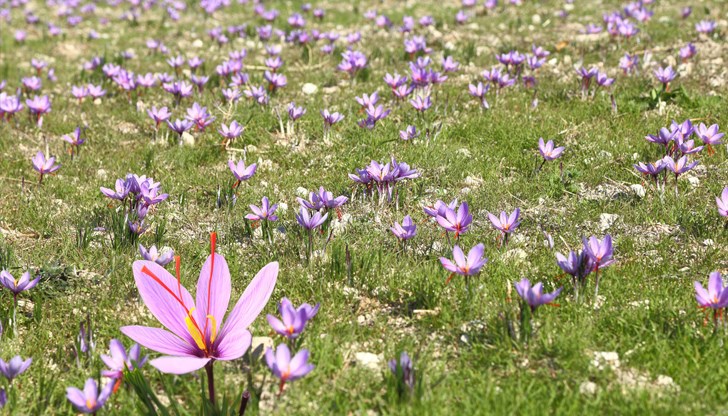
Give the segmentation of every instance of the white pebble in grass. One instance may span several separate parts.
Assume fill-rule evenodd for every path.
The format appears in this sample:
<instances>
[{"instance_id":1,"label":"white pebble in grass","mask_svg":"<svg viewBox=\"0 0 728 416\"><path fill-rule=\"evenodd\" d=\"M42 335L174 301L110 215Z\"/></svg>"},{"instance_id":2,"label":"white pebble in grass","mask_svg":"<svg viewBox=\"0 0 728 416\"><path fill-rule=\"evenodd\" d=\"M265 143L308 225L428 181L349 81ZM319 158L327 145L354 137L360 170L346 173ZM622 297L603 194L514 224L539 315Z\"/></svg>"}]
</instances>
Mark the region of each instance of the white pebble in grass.
<instances>
[{"instance_id":1,"label":"white pebble in grass","mask_svg":"<svg viewBox=\"0 0 728 416\"><path fill-rule=\"evenodd\" d=\"M300 187L299 186L296 190L296 194L300 197L302 198L306 198L309 196L309 192L306 188Z\"/></svg>"},{"instance_id":2,"label":"white pebble in grass","mask_svg":"<svg viewBox=\"0 0 728 416\"><path fill-rule=\"evenodd\" d=\"M195 137L187 132L184 132L181 138L180 145L188 146L193 147L195 144Z\"/></svg>"},{"instance_id":3,"label":"white pebble in grass","mask_svg":"<svg viewBox=\"0 0 728 416\"><path fill-rule=\"evenodd\" d=\"M607 230L616 222L619 217L620 216L616 214L602 213L600 216L600 230L603 232Z\"/></svg>"},{"instance_id":4,"label":"white pebble in grass","mask_svg":"<svg viewBox=\"0 0 728 416\"><path fill-rule=\"evenodd\" d=\"M630 187L634 194L640 198L642 198L646 195L646 191L644 187L640 184L631 184Z\"/></svg>"},{"instance_id":5,"label":"white pebble in grass","mask_svg":"<svg viewBox=\"0 0 728 416\"><path fill-rule=\"evenodd\" d=\"M382 359L376 354L368 352L355 352L355 363L359 366L372 370L378 370L380 366Z\"/></svg>"},{"instance_id":6,"label":"white pebble in grass","mask_svg":"<svg viewBox=\"0 0 728 416\"><path fill-rule=\"evenodd\" d=\"M318 88L315 84L309 83L304 83L302 87L302 92L307 95L312 95L317 93L318 89Z\"/></svg>"},{"instance_id":7,"label":"white pebble in grass","mask_svg":"<svg viewBox=\"0 0 728 416\"><path fill-rule=\"evenodd\" d=\"M591 381L585 381L580 384L579 389L580 394L587 395L593 395L597 393L598 388L597 384Z\"/></svg>"}]
</instances>

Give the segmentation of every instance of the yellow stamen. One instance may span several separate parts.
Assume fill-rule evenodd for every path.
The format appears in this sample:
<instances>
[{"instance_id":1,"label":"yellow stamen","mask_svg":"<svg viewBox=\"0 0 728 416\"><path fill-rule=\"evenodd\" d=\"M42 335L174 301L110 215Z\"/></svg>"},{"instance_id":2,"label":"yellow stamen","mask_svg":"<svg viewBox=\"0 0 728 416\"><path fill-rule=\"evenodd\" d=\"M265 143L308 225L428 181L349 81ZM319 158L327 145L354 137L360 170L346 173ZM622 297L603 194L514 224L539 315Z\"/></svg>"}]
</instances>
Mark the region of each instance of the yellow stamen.
<instances>
[{"instance_id":1,"label":"yellow stamen","mask_svg":"<svg viewBox=\"0 0 728 416\"><path fill-rule=\"evenodd\" d=\"M196 344L201 350L205 351L207 350L206 345L204 341L204 336L199 328L193 323L192 318L192 314L196 308L192 308L188 313L188 317L185 317L185 322L188 328L189 332Z\"/></svg>"},{"instance_id":2,"label":"yellow stamen","mask_svg":"<svg viewBox=\"0 0 728 416\"><path fill-rule=\"evenodd\" d=\"M212 334L211 335L211 343L215 341L217 333L217 328L215 317L212 315L207 315L207 317L211 322L212 327L211 330Z\"/></svg>"},{"instance_id":3,"label":"yellow stamen","mask_svg":"<svg viewBox=\"0 0 728 416\"><path fill-rule=\"evenodd\" d=\"M95 400L91 399L87 399L86 401L86 405L88 409L92 409L94 408L96 404Z\"/></svg>"}]
</instances>

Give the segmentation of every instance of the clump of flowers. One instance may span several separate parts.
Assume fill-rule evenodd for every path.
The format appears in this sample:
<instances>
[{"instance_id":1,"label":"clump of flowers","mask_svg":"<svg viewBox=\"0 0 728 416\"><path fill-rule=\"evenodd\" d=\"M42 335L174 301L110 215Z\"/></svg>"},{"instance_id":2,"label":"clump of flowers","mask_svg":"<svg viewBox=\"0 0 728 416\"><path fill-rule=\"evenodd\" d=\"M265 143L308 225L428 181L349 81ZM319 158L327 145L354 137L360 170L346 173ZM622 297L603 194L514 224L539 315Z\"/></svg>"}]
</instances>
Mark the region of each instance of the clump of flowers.
<instances>
[{"instance_id":1,"label":"clump of flowers","mask_svg":"<svg viewBox=\"0 0 728 416\"><path fill-rule=\"evenodd\" d=\"M145 221L149 212L154 210L156 205L167 199L169 195L162 192L160 183L155 181L151 178L130 173L123 179L117 179L114 189L102 187L100 189L101 193L105 196L120 203L116 211L123 219L122 226L127 225L129 233L129 240L132 244L136 243L138 236L144 233L148 228ZM115 223L113 231L117 234L122 234L123 230Z\"/></svg>"},{"instance_id":2,"label":"clump of flowers","mask_svg":"<svg viewBox=\"0 0 728 416\"><path fill-rule=\"evenodd\" d=\"M406 180L416 178L420 176L420 172L412 168L406 162L397 162L393 156L390 162L380 163L376 161L372 160L370 164L362 169L357 169L355 174L349 174L349 178L356 183L365 187L365 195L372 196L373 194L372 190L376 188L379 198L379 203L392 202L395 190L397 184Z\"/></svg>"}]
</instances>

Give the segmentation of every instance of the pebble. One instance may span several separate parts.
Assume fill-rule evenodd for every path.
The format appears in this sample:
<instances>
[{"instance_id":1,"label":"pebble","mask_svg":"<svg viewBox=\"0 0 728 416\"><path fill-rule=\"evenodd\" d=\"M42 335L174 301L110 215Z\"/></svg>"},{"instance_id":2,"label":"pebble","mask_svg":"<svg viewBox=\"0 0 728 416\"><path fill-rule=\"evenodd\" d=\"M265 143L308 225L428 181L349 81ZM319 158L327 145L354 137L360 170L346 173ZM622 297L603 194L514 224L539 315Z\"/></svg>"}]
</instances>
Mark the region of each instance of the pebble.
<instances>
[{"instance_id":1,"label":"pebble","mask_svg":"<svg viewBox=\"0 0 728 416\"><path fill-rule=\"evenodd\" d=\"M376 354L368 352L355 352L355 363L358 365L371 370L378 370L382 359Z\"/></svg>"},{"instance_id":2,"label":"pebble","mask_svg":"<svg viewBox=\"0 0 728 416\"><path fill-rule=\"evenodd\" d=\"M312 95L318 92L318 87L315 85L311 83L304 83L302 87L302 92L307 95Z\"/></svg>"}]
</instances>

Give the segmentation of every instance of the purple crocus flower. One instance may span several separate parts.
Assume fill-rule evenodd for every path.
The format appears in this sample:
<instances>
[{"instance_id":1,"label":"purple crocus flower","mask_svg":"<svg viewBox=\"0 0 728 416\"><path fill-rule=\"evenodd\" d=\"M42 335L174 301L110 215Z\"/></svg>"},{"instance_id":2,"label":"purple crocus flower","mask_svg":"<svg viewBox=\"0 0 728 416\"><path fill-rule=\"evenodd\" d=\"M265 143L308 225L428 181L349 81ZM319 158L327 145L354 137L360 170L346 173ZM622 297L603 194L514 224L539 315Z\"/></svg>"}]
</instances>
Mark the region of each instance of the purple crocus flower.
<instances>
[{"instance_id":1,"label":"purple crocus flower","mask_svg":"<svg viewBox=\"0 0 728 416\"><path fill-rule=\"evenodd\" d=\"M697 54L697 49L694 44L690 43L688 43L688 44L681 48L680 48L679 52L679 56L682 61L686 62Z\"/></svg>"},{"instance_id":2,"label":"purple crocus flower","mask_svg":"<svg viewBox=\"0 0 728 416\"><path fill-rule=\"evenodd\" d=\"M40 128L42 125L42 119L43 115L51 111L51 103L47 95L42 96L35 96L31 99L26 99L26 104L31 113L36 116L36 123Z\"/></svg>"},{"instance_id":3,"label":"purple crocus flower","mask_svg":"<svg viewBox=\"0 0 728 416\"><path fill-rule=\"evenodd\" d=\"M295 339L302 333L308 321L312 319L317 313L320 307L320 302L313 306L307 303L303 304L297 308L292 304L290 300L284 297L279 304L279 312L281 320L270 314L267 315L268 322L275 332L289 339Z\"/></svg>"},{"instance_id":4,"label":"purple crocus flower","mask_svg":"<svg viewBox=\"0 0 728 416\"><path fill-rule=\"evenodd\" d=\"M267 303L276 283L279 267L277 262L269 263L259 271L229 314L225 317L231 295L231 277L225 258L215 252L216 236L213 232L211 239L211 252L201 270L198 285L196 302L180 282L180 276L174 277L158 264L148 261L137 261L133 263L134 278L141 297L151 312L168 330L141 326L126 326L121 328L122 333L145 347L166 355L150 361L151 365L164 373L183 374L197 370L217 360L234 360L240 358L251 344L252 336L247 329Z\"/></svg>"},{"instance_id":5,"label":"purple crocus flower","mask_svg":"<svg viewBox=\"0 0 728 416\"><path fill-rule=\"evenodd\" d=\"M315 212L312 217L309 210L303 207L300 207L299 213L295 215L296 220L301 226L310 231L320 226L325 222L328 217L328 213L326 213L322 216L320 212Z\"/></svg>"},{"instance_id":6,"label":"purple crocus flower","mask_svg":"<svg viewBox=\"0 0 728 416\"><path fill-rule=\"evenodd\" d=\"M676 78L677 74L672 68L673 67L669 66L665 68L660 67L654 70L654 74L657 80L663 84L663 88L668 89L669 87L669 83Z\"/></svg>"},{"instance_id":7,"label":"purple crocus flower","mask_svg":"<svg viewBox=\"0 0 728 416\"><path fill-rule=\"evenodd\" d=\"M716 202L718 209L718 211L721 216L728 217L728 187L725 187L722 192L720 197L716 197Z\"/></svg>"},{"instance_id":8,"label":"purple crocus flower","mask_svg":"<svg viewBox=\"0 0 728 416\"><path fill-rule=\"evenodd\" d=\"M141 357L141 347L137 344L133 344L127 352L122 342L114 338L110 342L110 355L101 354L100 357L108 369L101 371L102 376L114 379L121 380L125 371L132 371L143 366L147 360L147 356Z\"/></svg>"},{"instance_id":9,"label":"purple crocus flower","mask_svg":"<svg viewBox=\"0 0 728 416\"><path fill-rule=\"evenodd\" d=\"M370 95L368 95L365 93L360 97L355 97L356 102L365 109L369 107L372 107L376 105L379 99L378 91L377 93L376 91Z\"/></svg>"},{"instance_id":10,"label":"purple crocus flower","mask_svg":"<svg viewBox=\"0 0 728 416\"><path fill-rule=\"evenodd\" d=\"M560 288L551 293L543 293L543 284L540 282L532 286L530 280L524 277L521 281L515 284L516 291L519 295L528 305L533 313L539 306L552 303L561 292L563 288Z\"/></svg>"},{"instance_id":11,"label":"purple crocus flower","mask_svg":"<svg viewBox=\"0 0 728 416\"><path fill-rule=\"evenodd\" d=\"M65 141L71 145L73 151L77 153L79 147L85 143L85 139L81 135L81 128L76 126L74 132L62 136L61 139Z\"/></svg>"},{"instance_id":12,"label":"purple crocus flower","mask_svg":"<svg viewBox=\"0 0 728 416\"><path fill-rule=\"evenodd\" d=\"M396 237L404 241L408 240L412 238L416 235L416 224L413 222L411 217L408 215L404 217L401 225L395 222L390 229L395 236Z\"/></svg>"},{"instance_id":13,"label":"purple crocus flower","mask_svg":"<svg viewBox=\"0 0 728 416\"><path fill-rule=\"evenodd\" d=\"M262 202L260 207L253 205L248 205L253 213L245 215L245 218L252 221L277 221L278 217L274 214L278 207L278 204L270 205L270 201L267 197L263 197Z\"/></svg>"},{"instance_id":14,"label":"purple crocus flower","mask_svg":"<svg viewBox=\"0 0 728 416\"><path fill-rule=\"evenodd\" d=\"M593 271L595 267L593 262L584 249L581 251L570 251L567 257L560 253L556 253L557 265L561 268L563 272L573 277L575 283L578 282L583 283L583 280Z\"/></svg>"},{"instance_id":15,"label":"purple crocus flower","mask_svg":"<svg viewBox=\"0 0 728 416\"><path fill-rule=\"evenodd\" d=\"M583 242L585 252L594 264L594 270L598 273L599 269L604 268L614 263L613 254L613 246L611 237L608 233L601 241L594 236L592 236L587 240L586 238Z\"/></svg>"},{"instance_id":16,"label":"purple crocus flower","mask_svg":"<svg viewBox=\"0 0 728 416\"><path fill-rule=\"evenodd\" d=\"M239 160L236 164L233 160L228 161L228 166L238 182L233 186L236 187L243 181L250 179L255 173L257 169L257 165L256 163L246 166L243 160Z\"/></svg>"},{"instance_id":17,"label":"purple crocus flower","mask_svg":"<svg viewBox=\"0 0 728 416\"><path fill-rule=\"evenodd\" d=\"M181 137L183 134L194 126L194 124L192 121L185 119L180 120L179 118L174 121L167 120L166 122L168 126L171 130L175 132Z\"/></svg>"},{"instance_id":18,"label":"purple crocus flower","mask_svg":"<svg viewBox=\"0 0 728 416\"><path fill-rule=\"evenodd\" d=\"M174 258L174 251L171 249L164 251L163 253L158 251L157 247L153 245L147 249L141 244L139 244L139 250L140 254L144 260L151 261L156 263L163 267L170 263Z\"/></svg>"},{"instance_id":19,"label":"purple crocus flower","mask_svg":"<svg viewBox=\"0 0 728 416\"><path fill-rule=\"evenodd\" d=\"M330 113L329 110L325 109L320 111L320 113L324 121L324 123L327 129L344 119L344 116L337 112Z\"/></svg>"},{"instance_id":20,"label":"purple crocus flower","mask_svg":"<svg viewBox=\"0 0 728 416\"><path fill-rule=\"evenodd\" d=\"M438 199L432 206L424 206L423 209L425 214L435 219L439 216L445 216L448 210L455 210L458 204L458 200L454 199L448 204Z\"/></svg>"},{"instance_id":21,"label":"purple crocus flower","mask_svg":"<svg viewBox=\"0 0 728 416\"><path fill-rule=\"evenodd\" d=\"M645 175L649 175L656 179L657 175L665 169L665 162L661 159L653 163L648 163L646 164L642 162L633 165L636 170L641 173Z\"/></svg>"},{"instance_id":22,"label":"purple crocus flower","mask_svg":"<svg viewBox=\"0 0 728 416\"><path fill-rule=\"evenodd\" d=\"M418 95L411 99L410 103L415 110L419 112L423 112L431 107L432 103L430 95L422 96Z\"/></svg>"},{"instance_id":23,"label":"purple crocus flower","mask_svg":"<svg viewBox=\"0 0 728 416\"><path fill-rule=\"evenodd\" d=\"M210 125L216 119L207 112L207 107L200 106L196 101L192 106L192 107L187 109L186 119L194 123L198 131L203 131L204 133L206 127Z\"/></svg>"},{"instance_id":24,"label":"purple crocus flower","mask_svg":"<svg viewBox=\"0 0 728 416\"><path fill-rule=\"evenodd\" d=\"M86 382L83 391L74 387L67 387L67 398L77 411L87 414L95 414L103 407L110 396L115 383L112 381L105 385L99 393L98 388L98 384L93 378L89 378Z\"/></svg>"},{"instance_id":25,"label":"purple crocus flower","mask_svg":"<svg viewBox=\"0 0 728 416\"><path fill-rule=\"evenodd\" d=\"M710 34L715 31L716 27L717 27L715 21L709 20L701 20L701 21L695 24L696 31L697 31L702 34Z\"/></svg>"},{"instance_id":26,"label":"purple crocus flower","mask_svg":"<svg viewBox=\"0 0 728 416\"><path fill-rule=\"evenodd\" d=\"M711 146L717 145L722 143L722 138L724 137L724 133L719 132L719 127L716 123L708 127L701 122L696 128L695 133L703 142L707 146L709 154L715 153Z\"/></svg>"},{"instance_id":27,"label":"purple crocus flower","mask_svg":"<svg viewBox=\"0 0 728 416\"><path fill-rule=\"evenodd\" d=\"M663 160L667 168L671 170L675 174L676 178L680 175L694 168L700 161L693 161L692 163L688 163L688 159L685 154L676 161L670 156L666 156Z\"/></svg>"},{"instance_id":28,"label":"purple crocus flower","mask_svg":"<svg viewBox=\"0 0 728 416\"><path fill-rule=\"evenodd\" d=\"M452 261L444 257L440 257L440 262L445 269L451 272L451 274L446 281L447 285L455 274L465 276L470 276L477 275L485 264L487 263L488 259L483 257L484 251L484 245L481 243L470 249L466 258L461 248L457 244L453 248L453 259Z\"/></svg>"},{"instance_id":29,"label":"purple crocus flower","mask_svg":"<svg viewBox=\"0 0 728 416\"><path fill-rule=\"evenodd\" d=\"M288 112L289 118L291 121L295 121L302 117L306 112L306 109L302 107L296 107L295 102L291 102L288 106Z\"/></svg>"},{"instance_id":30,"label":"purple crocus flower","mask_svg":"<svg viewBox=\"0 0 728 416\"><path fill-rule=\"evenodd\" d=\"M245 128L244 126L240 125L237 121L233 120L229 125L222 124L218 132L224 139L225 143L231 142L242 134Z\"/></svg>"},{"instance_id":31,"label":"purple crocus flower","mask_svg":"<svg viewBox=\"0 0 728 416\"><path fill-rule=\"evenodd\" d=\"M285 75L277 73L273 73L269 71L264 71L264 79L268 82L268 86L269 90L273 92L280 88L281 88L287 85L287 79Z\"/></svg>"},{"instance_id":32,"label":"purple crocus flower","mask_svg":"<svg viewBox=\"0 0 728 416\"><path fill-rule=\"evenodd\" d=\"M61 166L60 164L55 164L56 157L45 158L47 157L40 150L32 159L33 168L39 173L40 177L39 182L42 182L43 176L49 174L51 174L58 170Z\"/></svg>"},{"instance_id":33,"label":"purple crocus flower","mask_svg":"<svg viewBox=\"0 0 728 416\"><path fill-rule=\"evenodd\" d=\"M416 127L412 125L408 125L405 130L401 130L399 133L400 138L403 140L411 140L415 138L419 137L419 133L416 128Z\"/></svg>"},{"instance_id":34,"label":"purple crocus flower","mask_svg":"<svg viewBox=\"0 0 728 416\"><path fill-rule=\"evenodd\" d=\"M171 117L171 113L168 111L167 107L162 107L158 109L154 106L152 106L147 112L148 116L153 119L157 129L161 123L167 121Z\"/></svg>"},{"instance_id":35,"label":"purple crocus flower","mask_svg":"<svg viewBox=\"0 0 728 416\"><path fill-rule=\"evenodd\" d=\"M412 392L415 386L415 372L412 361L406 352L402 352L398 361L395 359L391 359L388 364L390 370L395 377L401 377L400 381L411 390Z\"/></svg>"},{"instance_id":36,"label":"purple crocus flower","mask_svg":"<svg viewBox=\"0 0 728 416\"><path fill-rule=\"evenodd\" d=\"M497 217L491 213L488 213L488 217L494 228L500 231L505 235L512 233L520 224L519 218L520 214L520 208L516 208L509 216L505 211L500 212L500 217Z\"/></svg>"},{"instance_id":37,"label":"purple crocus flower","mask_svg":"<svg viewBox=\"0 0 728 416\"><path fill-rule=\"evenodd\" d=\"M276 347L275 353L270 347L266 350L265 355L266 363L276 377L280 379L280 393L283 390L285 383L294 381L305 376L313 370L314 366L308 362L309 356L309 351L305 349L300 350L292 359L289 347L285 344L281 344Z\"/></svg>"},{"instance_id":38,"label":"purple crocus flower","mask_svg":"<svg viewBox=\"0 0 728 416\"><path fill-rule=\"evenodd\" d=\"M120 200L121 201L125 199L130 191L130 187L127 181L123 179L117 179L114 190L108 189L110 188L101 187L100 190L104 195L112 199Z\"/></svg>"},{"instance_id":39,"label":"purple crocus flower","mask_svg":"<svg viewBox=\"0 0 728 416\"><path fill-rule=\"evenodd\" d=\"M555 146L552 139L545 143L544 142L543 138L539 138L539 144L538 142L539 151L541 155L545 161L552 161L560 157L565 148L563 147L553 147Z\"/></svg>"},{"instance_id":40,"label":"purple crocus flower","mask_svg":"<svg viewBox=\"0 0 728 416\"><path fill-rule=\"evenodd\" d=\"M435 217L439 225L443 227L446 231L455 232L455 238L458 239L460 235L468 231L473 219L472 215L469 212L469 208L467 202L464 202L458 207L457 211L448 207L445 211L444 215L438 215Z\"/></svg>"},{"instance_id":41,"label":"purple crocus flower","mask_svg":"<svg viewBox=\"0 0 728 416\"><path fill-rule=\"evenodd\" d=\"M23 373L28 369L32 362L32 358L28 358L27 360L23 360L20 356L16 356L6 362L0 358L0 373L11 383L18 376Z\"/></svg>"},{"instance_id":42,"label":"purple crocus flower","mask_svg":"<svg viewBox=\"0 0 728 416\"><path fill-rule=\"evenodd\" d=\"M710 272L707 290L703 287L701 283L697 281L694 282L694 286L696 294L696 299L701 308L722 309L728 306L728 291L724 285L720 272L715 271L711 273Z\"/></svg>"}]
</instances>

